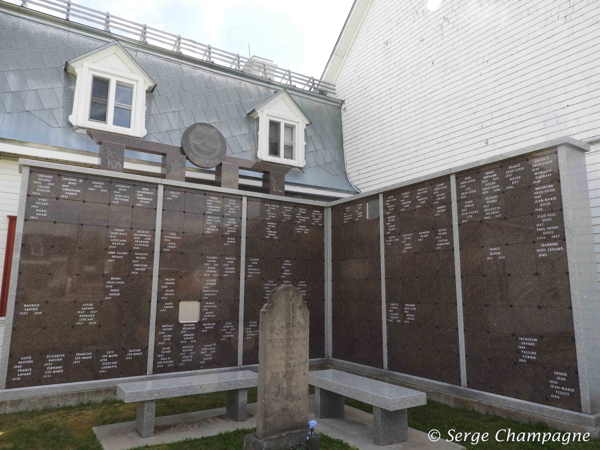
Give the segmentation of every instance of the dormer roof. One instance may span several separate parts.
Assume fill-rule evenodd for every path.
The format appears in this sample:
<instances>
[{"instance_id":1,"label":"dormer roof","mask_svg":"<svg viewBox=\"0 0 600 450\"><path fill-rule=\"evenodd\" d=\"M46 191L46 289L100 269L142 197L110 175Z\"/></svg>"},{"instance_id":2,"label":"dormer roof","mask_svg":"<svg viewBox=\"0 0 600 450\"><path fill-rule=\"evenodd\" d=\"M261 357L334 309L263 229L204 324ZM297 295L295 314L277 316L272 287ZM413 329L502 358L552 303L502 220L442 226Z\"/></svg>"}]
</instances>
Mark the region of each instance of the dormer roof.
<instances>
[{"instance_id":1,"label":"dormer roof","mask_svg":"<svg viewBox=\"0 0 600 450\"><path fill-rule=\"evenodd\" d=\"M76 75L76 70L85 63L102 65L102 66L118 72L131 73L135 74L143 78L147 91L153 91L157 83L152 78L139 64L118 41L114 41L71 60L66 63L66 70L70 73Z\"/></svg>"}]
</instances>

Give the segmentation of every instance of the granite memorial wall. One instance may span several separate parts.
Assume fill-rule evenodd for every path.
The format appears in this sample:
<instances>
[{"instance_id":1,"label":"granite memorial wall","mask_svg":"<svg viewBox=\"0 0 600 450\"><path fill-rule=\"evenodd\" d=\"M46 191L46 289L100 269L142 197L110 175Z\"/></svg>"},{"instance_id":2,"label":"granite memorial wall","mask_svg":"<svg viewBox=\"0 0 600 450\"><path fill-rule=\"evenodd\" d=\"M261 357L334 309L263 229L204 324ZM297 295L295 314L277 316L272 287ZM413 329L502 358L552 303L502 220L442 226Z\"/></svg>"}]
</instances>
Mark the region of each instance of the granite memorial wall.
<instances>
[{"instance_id":1,"label":"granite memorial wall","mask_svg":"<svg viewBox=\"0 0 600 450\"><path fill-rule=\"evenodd\" d=\"M325 207L300 202L223 194L201 189L165 186L161 200L157 184L31 167L22 218L22 241L8 355L4 360L7 388L11 388L145 375L151 357L153 374L233 366L258 363L259 312L278 283L295 285L310 310L310 358L325 357L325 275ZM331 345L333 358L570 410L583 410L572 301L573 279L569 273L558 154L549 149L367 196L331 205ZM155 241L160 253L156 286L156 322L150 325Z\"/></svg>"},{"instance_id":2,"label":"granite memorial wall","mask_svg":"<svg viewBox=\"0 0 600 450\"><path fill-rule=\"evenodd\" d=\"M386 307L388 364L390 370L454 384L460 385L460 366L453 231L452 224L452 208L450 176L384 193L383 198L384 214Z\"/></svg>"},{"instance_id":3,"label":"granite memorial wall","mask_svg":"<svg viewBox=\"0 0 600 450\"><path fill-rule=\"evenodd\" d=\"M292 203L249 198L247 206L246 270L245 279L243 364L258 364L259 332L259 322L260 310L267 301L272 290L279 284L290 284L298 289L310 311L310 358L321 358L325 356L325 324L324 213L324 208Z\"/></svg>"},{"instance_id":4,"label":"granite memorial wall","mask_svg":"<svg viewBox=\"0 0 600 450\"><path fill-rule=\"evenodd\" d=\"M6 386L11 388L140 375L146 374L152 278L152 271L157 194L157 187L115 179L89 177L33 169L30 173L23 228L23 235Z\"/></svg>"},{"instance_id":5,"label":"granite memorial wall","mask_svg":"<svg viewBox=\"0 0 600 450\"><path fill-rule=\"evenodd\" d=\"M450 176L385 191L381 195L383 212L387 364L389 370L505 396L577 411L582 410L561 194L561 182L556 151L541 151L456 174L456 223L453 218L452 181ZM332 207L332 354L334 358L375 367L382 367L381 310L378 197L367 197L359 201L346 202ZM453 223L458 225L460 265L460 279L457 287L454 230ZM460 332L465 338L466 385L461 382ZM462 292L462 317L458 316L457 288Z\"/></svg>"},{"instance_id":6,"label":"granite memorial wall","mask_svg":"<svg viewBox=\"0 0 600 450\"><path fill-rule=\"evenodd\" d=\"M162 227L155 338L154 373L196 370L219 367L237 366L237 344L239 312L239 273L241 250L242 197L219 195L203 191L165 188L163 198ZM181 302L187 302L188 307L199 312L198 322L193 316L190 321L180 317Z\"/></svg>"},{"instance_id":7,"label":"granite memorial wall","mask_svg":"<svg viewBox=\"0 0 600 450\"><path fill-rule=\"evenodd\" d=\"M459 220L466 357L468 380L468 387L493 393L563 408L581 410L576 350L561 195L561 180L556 151L544 151L456 175Z\"/></svg>"},{"instance_id":8,"label":"granite memorial wall","mask_svg":"<svg viewBox=\"0 0 600 450\"><path fill-rule=\"evenodd\" d=\"M272 289L278 284L293 284L301 293L305 302L312 311L310 349L312 358L324 357L324 208L298 202L272 201L249 198L247 212L247 241L242 243L243 197L191 188L164 187L161 203L157 184L31 168L23 224L23 232L7 369L6 388L24 387L147 375L149 354L153 353L151 372L155 374L237 366L240 304L240 272L243 243L246 253L244 364L256 364L258 353L258 316ZM151 327L155 239L159 239L156 294L156 318ZM154 340L148 335L154 327ZM153 352L147 350L153 342Z\"/></svg>"},{"instance_id":9,"label":"granite memorial wall","mask_svg":"<svg viewBox=\"0 0 600 450\"><path fill-rule=\"evenodd\" d=\"M333 357L344 360L375 367L382 367L383 357L380 250L380 239L379 200L376 196L338 206L332 208L332 324L333 331L332 342Z\"/></svg>"}]
</instances>

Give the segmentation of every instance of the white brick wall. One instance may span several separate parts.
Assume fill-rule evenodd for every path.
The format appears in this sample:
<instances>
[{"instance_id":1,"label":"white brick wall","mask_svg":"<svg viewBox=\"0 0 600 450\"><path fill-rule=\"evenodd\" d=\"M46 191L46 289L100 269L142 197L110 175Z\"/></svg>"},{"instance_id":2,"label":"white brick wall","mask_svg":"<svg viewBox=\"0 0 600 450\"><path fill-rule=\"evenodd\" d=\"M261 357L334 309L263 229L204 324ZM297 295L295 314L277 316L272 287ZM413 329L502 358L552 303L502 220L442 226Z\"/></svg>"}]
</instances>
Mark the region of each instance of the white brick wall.
<instances>
[{"instance_id":1,"label":"white brick wall","mask_svg":"<svg viewBox=\"0 0 600 450\"><path fill-rule=\"evenodd\" d=\"M424 0L373 0L337 79L338 96L346 100L343 116L344 128L344 143L349 175L353 183L364 191L474 160L566 135L581 139L600 135L600 0L443 0L441 8L435 12L427 11ZM595 212L600 229L600 197L593 201L599 212ZM600 159L590 155L590 161Z\"/></svg>"}]
</instances>

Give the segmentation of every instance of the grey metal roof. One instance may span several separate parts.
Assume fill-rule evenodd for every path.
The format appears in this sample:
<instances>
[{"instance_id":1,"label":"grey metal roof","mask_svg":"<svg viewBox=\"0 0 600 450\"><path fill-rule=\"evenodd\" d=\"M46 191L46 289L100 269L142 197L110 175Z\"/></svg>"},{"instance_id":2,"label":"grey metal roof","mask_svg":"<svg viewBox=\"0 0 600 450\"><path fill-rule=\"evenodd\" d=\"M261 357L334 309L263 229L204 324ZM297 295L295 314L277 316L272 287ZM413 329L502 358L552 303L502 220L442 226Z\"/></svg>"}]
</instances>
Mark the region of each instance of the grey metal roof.
<instances>
[{"instance_id":1,"label":"grey metal roof","mask_svg":"<svg viewBox=\"0 0 600 450\"><path fill-rule=\"evenodd\" d=\"M64 70L65 63L106 45L109 40L84 35L80 33L0 11L0 138L93 152L98 152L98 147L83 133L74 131L67 119L72 110L76 78ZM228 144L228 154L256 161L257 141L255 120L246 114L279 92L282 87L254 82L251 77L235 76L183 63L124 45L128 52L157 84L154 92L147 94L146 126L148 133L144 139L179 146L184 129L195 122L213 123L224 135ZM306 129L306 167L302 170L292 170L286 176L287 182L356 192L346 177L342 140L341 105L312 96L289 93L312 122Z\"/></svg>"}]
</instances>

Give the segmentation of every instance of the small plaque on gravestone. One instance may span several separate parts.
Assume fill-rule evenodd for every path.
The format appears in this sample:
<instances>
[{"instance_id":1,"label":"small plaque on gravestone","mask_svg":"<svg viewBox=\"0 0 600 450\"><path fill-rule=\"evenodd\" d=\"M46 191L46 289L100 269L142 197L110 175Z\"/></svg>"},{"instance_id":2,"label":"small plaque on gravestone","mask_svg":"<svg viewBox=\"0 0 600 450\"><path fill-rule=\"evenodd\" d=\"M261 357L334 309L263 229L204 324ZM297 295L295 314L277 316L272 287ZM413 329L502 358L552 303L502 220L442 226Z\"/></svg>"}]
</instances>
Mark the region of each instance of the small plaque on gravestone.
<instances>
[{"instance_id":1,"label":"small plaque on gravestone","mask_svg":"<svg viewBox=\"0 0 600 450\"><path fill-rule=\"evenodd\" d=\"M272 290L268 301L260 311L258 398L257 407L257 422L256 433L245 437L245 450L254 449L296 448L295 444L303 442L308 435L308 382L309 360L309 312L300 293L295 287L288 285L279 285ZM315 449L320 448L318 434L314 433L310 448Z\"/></svg>"},{"instance_id":2,"label":"small plaque on gravestone","mask_svg":"<svg viewBox=\"0 0 600 450\"><path fill-rule=\"evenodd\" d=\"M182 146L185 154L192 163L200 167L205 168L217 167L225 159L227 148L227 143L222 133L215 126L205 123L196 123L187 128L182 137Z\"/></svg>"}]
</instances>

